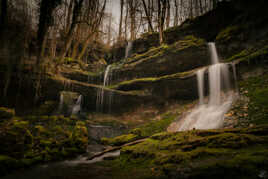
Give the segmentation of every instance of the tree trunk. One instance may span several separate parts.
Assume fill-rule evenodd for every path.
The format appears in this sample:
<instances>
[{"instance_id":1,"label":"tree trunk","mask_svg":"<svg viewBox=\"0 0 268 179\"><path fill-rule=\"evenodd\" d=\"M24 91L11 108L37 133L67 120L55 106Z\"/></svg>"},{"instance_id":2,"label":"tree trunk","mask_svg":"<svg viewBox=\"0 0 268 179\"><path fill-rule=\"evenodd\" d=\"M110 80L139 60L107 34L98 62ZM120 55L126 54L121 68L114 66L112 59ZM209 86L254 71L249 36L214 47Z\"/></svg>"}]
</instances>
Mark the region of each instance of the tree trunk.
<instances>
[{"instance_id":1,"label":"tree trunk","mask_svg":"<svg viewBox=\"0 0 268 179\"><path fill-rule=\"evenodd\" d=\"M71 25L66 38L64 46L61 51L60 59L61 63L64 59L71 45L73 38L73 34L76 28L77 20L82 8L83 2L83 0L78 0L80 1L75 1L73 12L72 24Z\"/></svg>"},{"instance_id":2,"label":"tree trunk","mask_svg":"<svg viewBox=\"0 0 268 179\"><path fill-rule=\"evenodd\" d=\"M143 4L143 5L145 12L149 27L150 31L150 32L154 32L151 20L150 15L148 11L148 9L146 5L145 0L142 0Z\"/></svg>"},{"instance_id":3,"label":"tree trunk","mask_svg":"<svg viewBox=\"0 0 268 179\"><path fill-rule=\"evenodd\" d=\"M1 1L1 5L0 20L0 34L1 36L4 35L4 31L6 27L7 24L8 10L7 0L3 0Z\"/></svg>"},{"instance_id":4,"label":"tree trunk","mask_svg":"<svg viewBox=\"0 0 268 179\"><path fill-rule=\"evenodd\" d=\"M50 52L50 58L53 59L55 58L56 54L56 49L57 43L56 39L57 31L55 27L52 29L52 38L51 45L50 49L51 47Z\"/></svg>"},{"instance_id":5,"label":"tree trunk","mask_svg":"<svg viewBox=\"0 0 268 179\"><path fill-rule=\"evenodd\" d=\"M178 24L178 4L177 0L174 0L175 9L174 22L174 26L177 26Z\"/></svg>"},{"instance_id":6,"label":"tree trunk","mask_svg":"<svg viewBox=\"0 0 268 179\"><path fill-rule=\"evenodd\" d=\"M120 19L119 28L119 32L118 41L121 42L122 40L122 26L123 22L122 24L123 18L123 14L124 4L124 0L120 0Z\"/></svg>"},{"instance_id":7,"label":"tree trunk","mask_svg":"<svg viewBox=\"0 0 268 179\"><path fill-rule=\"evenodd\" d=\"M128 25L127 20L128 22L129 7L128 3L127 5L126 12L125 23L125 27L124 31L125 35L125 39L127 39L128 38L127 33L127 29Z\"/></svg>"},{"instance_id":8,"label":"tree trunk","mask_svg":"<svg viewBox=\"0 0 268 179\"><path fill-rule=\"evenodd\" d=\"M135 36L136 22L136 13L135 4L134 6L135 1L133 0L129 0L130 17L131 23L130 31L131 33L131 38L130 36L131 41L135 40Z\"/></svg>"},{"instance_id":9,"label":"tree trunk","mask_svg":"<svg viewBox=\"0 0 268 179\"><path fill-rule=\"evenodd\" d=\"M158 0L158 20L159 36L159 42L161 45L164 41L164 36L163 38L164 34L163 33L165 20L166 16L166 9L167 1L165 0Z\"/></svg>"},{"instance_id":10,"label":"tree trunk","mask_svg":"<svg viewBox=\"0 0 268 179\"><path fill-rule=\"evenodd\" d=\"M71 15L73 11L71 10L73 10L74 0L71 0L69 5L68 10L66 22L66 26L65 29L66 27L66 32L65 32L67 35L69 28L70 30L71 19Z\"/></svg>"},{"instance_id":11,"label":"tree trunk","mask_svg":"<svg viewBox=\"0 0 268 179\"><path fill-rule=\"evenodd\" d=\"M167 9L166 22L166 29L170 27L170 0L167 0Z\"/></svg>"},{"instance_id":12,"label":"tree trunk","mask_svg":"<svg viewBox=\"0 0 268 179\"><path fill-rule=\"evenodd\" d=\"M204 14L203 13L203 7L202 0L199 0L200 11L200 15Z\"/></svg>"}]
</instances>

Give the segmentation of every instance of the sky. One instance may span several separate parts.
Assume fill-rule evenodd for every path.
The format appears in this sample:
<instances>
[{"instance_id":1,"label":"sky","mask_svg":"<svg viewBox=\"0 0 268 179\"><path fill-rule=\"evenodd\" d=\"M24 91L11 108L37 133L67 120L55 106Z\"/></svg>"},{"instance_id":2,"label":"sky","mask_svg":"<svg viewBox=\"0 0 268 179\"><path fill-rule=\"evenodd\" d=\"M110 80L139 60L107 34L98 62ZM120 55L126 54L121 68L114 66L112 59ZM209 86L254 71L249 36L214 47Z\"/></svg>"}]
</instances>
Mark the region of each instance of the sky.
<instances>
[{"instance_id":1,"label":"sky","mask_svg":"<svg viewBox=\"0 0 268 179\"><path fill-rule=\"evenodd\" d=\"M116 21L117 25L119 23L120 17L120 0L108 0L107 12L112 13L113 16L115 21Z\"/></svg>"}]
</instances>

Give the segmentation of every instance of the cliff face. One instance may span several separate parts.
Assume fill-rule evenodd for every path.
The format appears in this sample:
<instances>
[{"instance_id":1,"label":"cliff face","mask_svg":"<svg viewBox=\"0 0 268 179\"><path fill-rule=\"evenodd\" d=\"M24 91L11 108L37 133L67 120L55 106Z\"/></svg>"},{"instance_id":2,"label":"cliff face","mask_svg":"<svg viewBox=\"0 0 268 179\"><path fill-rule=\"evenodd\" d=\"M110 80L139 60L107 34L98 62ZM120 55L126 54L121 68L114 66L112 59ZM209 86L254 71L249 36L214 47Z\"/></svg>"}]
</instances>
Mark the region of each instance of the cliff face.
<instances>
[{"instance_id":1,"label":"cliff face","mask_svg":"<svg viewBox=\"0 0 268 179\"><path fill-rule=\"evenodd\" d=\"M123 59L111 64L112 74L109 86L104 90L111 91L118 97L114 104L114 111L123 109L117 106L124 105L125 108L134 108L141 103L145 104L151 101L156 104L161 104L168 100L196 99L197 95L195 78L194 73L196 69L210 65L210 58L206 42L215 41L221 60L230 62L235 61L238 65L238 75L241 79L243 73L259 66L263 68L267 65L266 56L267 58L268 32L268 27L267 23L268 16L264 9L267 2L263 0L257 2L236 0L237 1L226 2L220 3L218 8L200 17L185 22L180 26L171 28L165 31L165 40L166 44L159 46L157 33L151 34L144 34L143 37L133 42L133 53L131 57ZM96 111L96 106L97 92L103 83L104 69L93 73L83 69L65 66L60 72L63 78L52 73L42 76L41 85L41 91L39 105L49 100L57 101L59 98L59 92L63 90L73 90L84 95L86 100L85 108L91 111ZM20 106L28 106L25 108L32 108L35 94L35 81L38 75L36 74L31 75L31 70L20 70L19 74L14 67L14 71L9 90L8 95L9 100L2 100L2 104L7 106L14 107L16 103ZM4 77L8 68L4 66L1 69L1 80L0 84L2 93L5 86L5 81ZM22 83L23 80L30 79L28 83ZM14 97L17 93L26 94ZM26 95L29 100L22 100ZM69 83L73 88L67 89ZM121 53L126 51L121 49Z\"/></svg>"}]
</instances>

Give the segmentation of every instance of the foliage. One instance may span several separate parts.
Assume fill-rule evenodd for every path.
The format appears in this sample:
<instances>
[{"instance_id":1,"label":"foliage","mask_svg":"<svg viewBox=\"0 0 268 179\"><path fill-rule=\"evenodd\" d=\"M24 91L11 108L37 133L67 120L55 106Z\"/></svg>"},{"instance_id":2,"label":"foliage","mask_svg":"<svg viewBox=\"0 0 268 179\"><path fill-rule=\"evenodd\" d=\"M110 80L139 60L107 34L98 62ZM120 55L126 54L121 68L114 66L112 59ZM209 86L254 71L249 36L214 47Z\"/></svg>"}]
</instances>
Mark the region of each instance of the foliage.
<instances>
[{"instance_id":1,"label":"foliage","mask_svg":"<svg viewBox=\"0 0 268 179\"><path fill-rule=\"evenodd\" d=\"M1 175L15 168L28 166L40 162L45 162L53 160L60 160L66 157L70 157L82 152L86 152L88 141L88 133L84 123L79 121L75 118L67 118L63 116L30 116L26 117L14 117L11 119L0 124L0 135L1 145L0 154L4 159L0 158L0 165ZM3 168L6 162L9 162L9 159L13 159L10 161L17 161Z\"/></svg>"}]
</instances>

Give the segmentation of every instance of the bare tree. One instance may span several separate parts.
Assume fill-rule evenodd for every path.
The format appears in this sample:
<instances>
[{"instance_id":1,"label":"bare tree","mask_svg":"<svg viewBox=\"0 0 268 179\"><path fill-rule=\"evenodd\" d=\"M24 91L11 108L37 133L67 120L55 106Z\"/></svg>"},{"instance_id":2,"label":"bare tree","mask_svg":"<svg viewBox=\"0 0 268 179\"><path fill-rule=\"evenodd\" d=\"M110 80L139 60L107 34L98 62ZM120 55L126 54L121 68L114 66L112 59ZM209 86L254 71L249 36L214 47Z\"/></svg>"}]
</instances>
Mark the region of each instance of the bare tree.
<instances>
[{"instance_id":1,"label":"bare tree","mask_svg":"<svg viewBox=\"0 0 268 179\"><path fill-rule=\"evenodd\" d=\"M124 4L124 0L120 0L120 17L119 30L118 41L121 42L122 40L122 31L123 17Z\"/></svg>"},{"instance_id":2,"label":"bare tree","mask_svg":"<svg viewBox=\"0 0 268 179\"><path fill-rule=\"evenodd\" d=\"M78 19L79 15L80 15L84 0L75 0L74 3L73 13L72 18L72 22L69 29L68 28L68 32L65 38L64 46L63 47L60 54L60 61L62 62L66 55L71 45L76 26L78 23Z\"/></svg>"},{"instance_id":3,"label":"bare tree","mask_svg":"<svg viewBox=\"0 0 268 179\"><path fill-rule=\"evenodd\" d=\"M159 42L161 45L164 41L164 36L163 38L164 32L164 26L166 15L167 4L167 0L158 0L158 21L159 37Z\"/></svg>"},{"instance_id":4,"label":"bare tree","mask_svg":"<svg viewBox=\"0 0 268 179\"><path fill-rule=\"evenodd\" d=\"M145 0L142 0L143 6L146 16L147 19L150 32L154 32L154 30L152 24L152 20L150 16L150 13L147 7ZM151 0L147 1L150 2L150 1Z\"/></svg>"},{"instance_id":5,"label":"bare tree","mask_svg":"<svg viewBox=\"0 0 268 179\"><path fill-rule=\"evenodd\" d=\"M166 29L170 27L170 15L171 17L170 11L171 7L170 9L170 0L167 0L167 7L166 20Z\"/></svg>"},{"instance_id":6,"label":"bare tree","mask_svg":"<svg viewBox=\"0 0 268 179\"><path fill-rule=\"evenodd\" d=\"M96 3L97 3L95 7L91 4L89 2L89 6L87 10L88 10L88 15L90 16L87 16L88 18L87 24L90 29L89 28L89 32L86 38L82 44L82 49L77 58L79 60L83 57L87 49L89 43L93 38L96 33L98 33L99 29L100 26L104 16L104 12L106 7L106 0L104 0L104 1L101 7L98 0ZM91 2L93 3L93 1L88 1Z\"/></svg>"}]
</instances>

